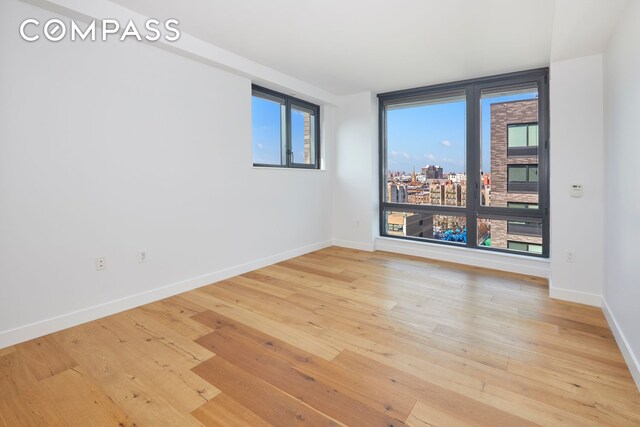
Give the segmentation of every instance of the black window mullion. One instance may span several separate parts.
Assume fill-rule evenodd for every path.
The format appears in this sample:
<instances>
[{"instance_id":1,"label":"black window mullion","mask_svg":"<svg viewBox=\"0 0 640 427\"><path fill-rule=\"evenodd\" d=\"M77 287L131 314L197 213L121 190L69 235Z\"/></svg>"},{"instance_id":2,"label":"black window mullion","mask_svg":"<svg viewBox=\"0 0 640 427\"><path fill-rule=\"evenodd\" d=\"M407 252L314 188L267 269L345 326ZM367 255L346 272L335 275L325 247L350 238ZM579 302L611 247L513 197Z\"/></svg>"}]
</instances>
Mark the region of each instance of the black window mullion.
<instances>
[{"instance_id":1,"label":"black window mullion","mask_svg":"<svg viewBox=\"0 0 640 427\"><path fill-rule=\"evenodd\" d=\"M381 206L383 210L390 211L426 213L432 213L437 215L452 216L466 216L467 209L463 207L458 207L442 205L415 204L382 202Z\"/></svg>"},{"instance_id":2,"label":"black window mullion","mask_svg":"<svg viewBox=\"0 0 640 427\"><path fill-rule=\"evenodd\" d=\"M478 154L480 151L480 132L479 125L480 121L479 108L479 92L474 84L467 87L467 118L466 122L467 128L466 160L467 188L466 213L467 237L467 247L472 248L477 248L477 207L480 203L480 185L479 181L480 171L480 165Z\"/></svg>"},{"instance_id":3,"label":"black window mullion","mask_svg":"<svg viewBox=\"0 0 640 427\"><path fill-rule=\"evenodd\" d=\"M492 216L509 217L520 218L525 217L523 218L531 217L535 218L542 219L544 215L544 211L540 208L536 209L519 208L507 207L491 207L481 206L477 212L478 216L484 218Z\"/></svg>"},{"instance_id":4,"label":"black window mullion","mask_svg":"<svg viewBox=\"0 0 640 427\"><path fill-rule=\"evenodd\" d=\"M292 154L291 119L291 101L288 99L286 99L285 107L286 139L285 137L286 151L286 163L287 167L291 167L293 162L292 161Z\"/></svg>"},{"instance_id":5,"label":"black window mullion","mask_svg":"<svg viewBox=\"0 0 640 427\"><path fill-rule=\"evenodd\" d=\"M387 233L385 210L383 206L387 199L386 194L387 188L386 184L387 166L387 142L386 119L386 109L382 100L379 101L378 116L378 126L379 148L379 157L378 161L379 165L379 228L380 236L385 236Z\"/></svg>"},{"instance_id":6,"label":"black window mullion","mask_svg":"<svg viewBox=\"0 0 640 427\"><path fill-rule=\"evenodd\" d=\"M539 81L538 85L539 101L538 143L539 156L538 161L538 177L539 199L539 206L543 211L543 256L549 257L550 252L550 227L549 206L550 202L549 197L549 147L548 143L549 137L549 103L548 80L548 74L545 74Z\"/></svg>"}]
</instances>

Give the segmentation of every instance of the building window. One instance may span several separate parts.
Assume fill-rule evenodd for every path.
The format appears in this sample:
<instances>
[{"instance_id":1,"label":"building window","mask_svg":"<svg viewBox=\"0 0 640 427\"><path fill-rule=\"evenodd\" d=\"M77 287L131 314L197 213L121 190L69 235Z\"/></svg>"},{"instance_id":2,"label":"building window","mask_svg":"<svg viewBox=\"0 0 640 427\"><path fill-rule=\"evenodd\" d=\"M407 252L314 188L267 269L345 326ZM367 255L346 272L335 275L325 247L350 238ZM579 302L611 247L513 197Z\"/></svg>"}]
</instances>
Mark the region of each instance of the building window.
<instances>
[{"instance_id":1,"label":"building window","mask_svg":"<svg viewBox=\"0 0 640 427\"><path fill-rule=\"evenodd\" d=\"M508 201L507 206L511 208L526 209L536 209L536 211L539 207L538 204L523 203L515 202L509 202Z\"/></svg>"},{"instance_id":2,"label":"building window","mask_svg":"<svg viewBox=\"0 0 640 427\"><path fill-rule=\"evenodd\" d=\"M253 165L263 167L279 167L319 169L319 106L273 91L253 85L252 90L252 139Z\"/></svg>"},{"instance_id":3,"label":"building window","mask_svg":"<svg viewBox=\"0 0 640 427\"><path fill-rule=\"evenodd\" d=\"M508 148L537 147L538 145L538 123L532 124L511 124L507 126L508 134Z\"/></svg>"},{"instance_id":4,"label":"building window","mask_svg":"<svg viewBox=\"0 0 640 427\"><path fill-rule=\"evenodd\" d=\"M507 233L511 235L538 236L542 236L542 226L539 222L521 221L507 221Z\"/></svg>"},{"instance_id":5,"label":"building window","mask_svg":"<svg viewBox=\"0 0 640 427\"><path fill-rule=\"evenodd\" d=\"M380 134L380 233L391 237L465 246L474 249L514 252L535 256L548 257L548 201L549 197L548 126L548 69L535 70L394 92L379 94ZM406 225L403 230L391 233L388 224L395 222L404 217ZM526 241L527 250L509 243Z\"/></svg>"},{"instance_id":6,"label":"building window","mask_svg":"<svg viewBox=\"0 0 640 427\"><path fill-rule=\"evenodd\" d=\"M516 251L527 252L535 254L542 254L542 245L538 244L530 243L515 241L508 241L508 248Z\"/></svg>"},{"instance_id":7,"label":"building window","mask_svg":"<svg viewBox=\"0 0 640 427\"><path fill-rule=\"evenodd\" d=\"M533 123L521 124L509 124L507 127L507 136L508 156L535 156L537 152L539 140L538 135L538 123Z\"/></svg>"},{"instance_id":8,"label":"building window","mask_svg":"<svg viewBox=\"0 0 640 427\"><path fill-rule=\"evenodd\" d=\"M388 226L388 230L394 232L402 232L404 228L403 225L397 224L389 224Z\"/></svg>"},{"instance_id":9,"label":"building window","mask_svg":"<svg viewBox=\"0 0 640 427\"><path fill-rule=\"evenodd\" d=\"M507 165L508 177L508 181L507 192L537 192L538 188L538 165Z\"/></svg>"}]
</instances>

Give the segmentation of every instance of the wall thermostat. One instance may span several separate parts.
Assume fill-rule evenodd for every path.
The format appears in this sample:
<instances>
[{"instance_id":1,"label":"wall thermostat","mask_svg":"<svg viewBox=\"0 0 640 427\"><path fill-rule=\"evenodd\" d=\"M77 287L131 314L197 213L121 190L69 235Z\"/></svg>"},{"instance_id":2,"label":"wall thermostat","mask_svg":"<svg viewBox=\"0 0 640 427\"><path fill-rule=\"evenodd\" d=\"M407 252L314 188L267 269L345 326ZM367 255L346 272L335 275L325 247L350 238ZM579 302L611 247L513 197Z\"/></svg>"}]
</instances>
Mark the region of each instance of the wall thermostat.
<instances>
[{"instance_id":1,"label":"wall thermostat","mask_svg":"<svg viewBox=\"0 0 640 427\"><path fill-rule=\"evenodd\" d=\"M583 195L583 188L581 184L572 184L570 188L570 196L574 198L581 198Z\"/></svg>"}]
</instances>

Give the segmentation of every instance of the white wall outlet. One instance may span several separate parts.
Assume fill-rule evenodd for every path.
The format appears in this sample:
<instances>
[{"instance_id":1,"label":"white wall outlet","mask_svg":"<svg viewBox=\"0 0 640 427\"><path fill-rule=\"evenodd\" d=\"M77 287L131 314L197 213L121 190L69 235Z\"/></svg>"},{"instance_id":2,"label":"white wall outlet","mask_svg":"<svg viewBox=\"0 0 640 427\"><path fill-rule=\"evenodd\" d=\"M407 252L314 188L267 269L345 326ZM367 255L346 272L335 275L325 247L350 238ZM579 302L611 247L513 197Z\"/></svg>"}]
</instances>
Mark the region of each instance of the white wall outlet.
<instances>
[{"instance_id":1,"label":"white wall outlet","mask_svg":"<svg viewBox=\"0 0 640 427\"><path fill-rule=\"evenodd\" d=\"M95 262L96 271L106 270L106 257L96 257Z\"/></svg>"},{"instance_id":2,"label":"white wall outlet","mask_svg":"<svg viewBox=\"0 0 640 427\"><path fill-rule=\"evenodd\" d=\"M146 250L139 250L138 253L138 263L145 263L147 259L147 254Z\"/></svg>"},{"instance_id":3,"label":"white wall outlet","mask_svg":"<svg viewBox=\"0 0 640 427\"><path fill-rule=\"evenodd\" d=\"M575 262L575 253L571 251L567 251L566 254L566 258L567 262L571 263Z\"/></svg>"}]
</instances>

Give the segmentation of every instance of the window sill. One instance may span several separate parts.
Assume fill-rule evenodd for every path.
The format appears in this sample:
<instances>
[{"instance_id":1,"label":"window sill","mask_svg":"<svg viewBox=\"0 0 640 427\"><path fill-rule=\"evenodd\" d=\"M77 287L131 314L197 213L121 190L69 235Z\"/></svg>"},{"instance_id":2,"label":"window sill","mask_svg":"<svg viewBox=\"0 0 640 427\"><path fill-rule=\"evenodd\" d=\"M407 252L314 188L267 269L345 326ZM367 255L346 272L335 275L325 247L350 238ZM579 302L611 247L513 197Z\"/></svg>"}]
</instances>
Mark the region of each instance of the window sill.
<instances>
[{"instance_id":1,"label":"window sill","mask_svg":"<svg viewBox=\"0 0 640 427\"><path fill-rule=\"evenodd\" d=\"M257 170L261 170L276 171L274 170L283 171L294 171L317 172L325 172L328 170L325 168L321 168L317 169L313 168L293 168L289 167L269 166L258 166L252 165L251 168Z\"/></svg>"},{"instance_id":2,"label":"window sill","mask_svg":"<svg viewBox=\"0 0 640 427\"><path fill-rule=\"evenodd\" d=\"M383 236L377 236L376 241L376 249L386 251L457 263L478 267L498 270L546 278L550 276L550 258L487 250L472 249L453 245L447 245L425 241L419 241Z\"/></svg>"}]
</instances>

